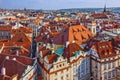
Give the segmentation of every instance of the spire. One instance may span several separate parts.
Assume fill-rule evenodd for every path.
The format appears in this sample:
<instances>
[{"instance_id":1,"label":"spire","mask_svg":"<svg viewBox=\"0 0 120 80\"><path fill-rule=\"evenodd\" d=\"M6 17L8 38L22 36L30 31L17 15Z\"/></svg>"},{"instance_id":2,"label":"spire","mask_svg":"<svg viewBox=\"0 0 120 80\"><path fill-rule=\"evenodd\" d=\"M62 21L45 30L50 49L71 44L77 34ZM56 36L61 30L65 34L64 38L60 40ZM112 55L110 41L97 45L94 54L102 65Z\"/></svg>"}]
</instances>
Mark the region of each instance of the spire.
<instances>
[{"instance_id":1,"label":"spire","mask_svg":"<svg viewBox=\"0 0 120 80\"><path fill-rule=\"evenodd\" d=\"M104 6L104 11L103 11L105 14L106 10L106 3Z\"/></svg>"}]
</instances>

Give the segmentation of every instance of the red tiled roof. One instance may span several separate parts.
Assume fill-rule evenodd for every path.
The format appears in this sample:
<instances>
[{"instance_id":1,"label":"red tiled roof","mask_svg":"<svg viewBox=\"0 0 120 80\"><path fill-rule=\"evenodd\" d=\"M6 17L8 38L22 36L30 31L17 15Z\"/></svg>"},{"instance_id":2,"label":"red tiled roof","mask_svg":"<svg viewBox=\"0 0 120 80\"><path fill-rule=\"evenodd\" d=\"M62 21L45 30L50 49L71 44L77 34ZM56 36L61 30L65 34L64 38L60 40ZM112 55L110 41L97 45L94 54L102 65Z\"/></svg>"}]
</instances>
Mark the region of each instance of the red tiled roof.
<instances>
[{"instance_id":1,"label":"red tiled roof","mask_svg":"<svg viewBox=\"0 0 120 80\"><path fill-rule=\"evenodd\" d=\"M12 77L8 77L10 76L0 74L0 80L11 80Z\"/></svg>"},{"instance_id":2,"label":"red tiled roof","mask_svg":"<svg viewBox=\"0 0 120 80\"><path fill-rule=\"evenodd\" d=\"M100 18L108 18L106 14L100 13L96 13L91 16L97 19Z\"/></svg>"},{"instance_id":3,"label":"red tiled roof","mask_svg":"<svg viewBox=\"0 0 120 80\"><path fill-rule=\"evenodd\" d=\"M12 38L10 42L23 42L31 44L32 40L31 38L24 33L22 32L17 32Z\"/></svg>"},{"instance_id":4,"label":"red tiled roof","mask_svg":"<svg viewBox=\"0 0 120 80\"><path fill-rule=\"evenodd\" d=\"M68 47L64 49L64 51L63 56L69 58L73 56L74 56L74 52L81 50L83 49L79 46L79 45L75 43L72 43L68 45Z\"/></svg>"},{"instance_id":5,"label":"red tiled roof","mask_svg":"<svg viewBox=\"0 0 120 80\"><path fill-rule=\"evenodd\" d=\"M94 45L99 57L102 58L106 58L116 56L116 54L114 50L113 51L112 43L108 41L103 41L105 42L98 42Z\"/></svg>"},{"instance_id":6,"label":"red tiled roof","mask_svg":"<svg viewBox=\"0 0 120 80\"><path fill-rule=\"evenodd\" d=\"M8 75L6 76L12 77L17 74L18 74L18 78L20 78L29 64L30 65L32 66L34 62L34 60L30 58L22 56L14 56L10 55L0 54L0 71L2 67L3 69L3 66L6 70L6 75L4 76ZM9 59L5 58L9 56ZM16 60L13 60L13 58L16 58ZM0 80L1 80L1 76L0 75Z\"/></svg>"},{"instance_id":7,"label":"red tiled roof","mask_svg":"<svg viewBox=\"0 0 120 80\"><path fill-rule=\"evenodd\" d=\"M43 57L44 57L50 53L50 50L42 50L42 53Z\"/></svg>"},{"instance_id":8,"label":"red tiled roof","mask_svg":"<svg viewBox=\"0 0 120 80\"><path fill-rule=\"evenodd\" d=\"M73 42L71 41L75 40L77 44L80 44L88 40L90 38L88 37L93 37L93 35L88 29L81 25L75 25L77 26L72 26L65 29L57 36L53 38L53 43L56 44L65 45L66 41Z\"/></svg>"},{"instance_id":9,"label":"red tiled roof","mask_svg":"<svg viewBox=\"0 0 120 80\"><path fill-rule=\"evenodd\" d=\"M47 56L47 58L50 64L51 63L52 63L57 59L58 55L54 53L52 54Z\"/></svg>"},{"instance_id":10,"label":"red tiled roof","mask_svg":"<svg viewBox=\"0 0 120 80\"><path fill-rule=\"evenodd\" d=\"M8 25L0 25L0 31L11 31L12 30L12 26Z\"/></svg>"},{"instance_id":11,"label":"red tiled roof","mask_svg":"<svg viewBox=\"0 0 120 80\"><path fill-rule=\"evenodd\" d=\"M27 34L30 33L32 33L32 29L31 29L28 27L21 27L18 29L12 29L12 34L15 34L19 32L23 32Z\"/></svg>"}]
</instances>

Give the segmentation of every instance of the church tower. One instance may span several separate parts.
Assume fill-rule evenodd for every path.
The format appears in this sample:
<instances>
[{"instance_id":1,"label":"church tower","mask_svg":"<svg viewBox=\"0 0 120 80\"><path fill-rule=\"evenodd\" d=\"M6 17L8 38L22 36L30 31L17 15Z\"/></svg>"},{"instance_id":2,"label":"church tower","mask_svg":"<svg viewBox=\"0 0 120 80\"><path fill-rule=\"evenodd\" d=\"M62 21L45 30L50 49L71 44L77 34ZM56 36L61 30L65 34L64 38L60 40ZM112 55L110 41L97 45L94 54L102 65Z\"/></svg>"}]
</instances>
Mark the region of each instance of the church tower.
<instances>
[{"instance_id":1,"label":"church tower","mask_svg":"<svg viewBox=\"0 0 120 80\"><path fill-rule=\"evenodd\" d=\"M92 21L91 24L91 31L95 36L96 34L96 25L97 27L96 22Z\"/></svg>"},{"instance_id":2,"label":"church tower","mask_svg":"<svg viewBox=\"0 0 120 80\"><path fill-rule=\"evenodd\" d=\"M96 30L97 25L95 21L93 21L87 25L87 27L92 33L92 34L96 35L97 31Z\"/></svg>"},{"instance_id":3,"label":"church tower","mask_svg":"<svg viewBox=\"0 0 120 80\"><path fill-rule=\"evenodd\" d=\"M106 13L107 12L106 7L106 3L104 7L103 13Z\"/></svg>"}]
</instances>

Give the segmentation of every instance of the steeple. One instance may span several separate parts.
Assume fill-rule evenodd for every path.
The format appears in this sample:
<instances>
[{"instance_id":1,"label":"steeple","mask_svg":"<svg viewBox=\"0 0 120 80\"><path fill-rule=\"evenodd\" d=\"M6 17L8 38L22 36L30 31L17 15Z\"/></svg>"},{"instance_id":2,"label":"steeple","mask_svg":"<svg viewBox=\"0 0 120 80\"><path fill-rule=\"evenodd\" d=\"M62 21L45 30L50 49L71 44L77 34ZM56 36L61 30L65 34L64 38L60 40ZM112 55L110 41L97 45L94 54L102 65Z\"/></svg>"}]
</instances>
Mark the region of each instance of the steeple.
<instances>
[{"instance_id":1,"label":"steeple","mask_svg":"<svg viewBox=\"0 0 120 80\"><path fill-rule=\"evenodd\" d=\"M103 13L107 12L106 11L106 4L104 5L104 9Z\"/></svg>"}]
</instances>

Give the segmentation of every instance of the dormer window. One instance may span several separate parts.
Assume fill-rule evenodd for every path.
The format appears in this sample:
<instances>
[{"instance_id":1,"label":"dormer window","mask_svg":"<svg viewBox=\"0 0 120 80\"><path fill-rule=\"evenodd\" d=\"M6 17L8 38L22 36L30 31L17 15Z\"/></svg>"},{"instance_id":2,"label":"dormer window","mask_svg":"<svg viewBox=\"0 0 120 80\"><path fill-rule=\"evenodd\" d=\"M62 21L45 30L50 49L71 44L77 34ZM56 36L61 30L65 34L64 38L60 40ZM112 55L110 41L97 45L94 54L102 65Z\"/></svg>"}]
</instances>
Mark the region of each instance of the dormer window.
<instances>
[{"instance_id":1,"label":"dormer window","mask_svg":"<svg viewBox=\"0 0 120 80\"><path fill-rule=\"evenodd\" d=\"M107 50L107 54L110 54L109 50Z\"/></svg>"},{"instance_id":2,"label":"dormer window","mask_svg":"<svg viewBox=\"0 0 120 80\"><path fill-rule=\"evenodd\" d=\"M78 32L82 32L79 30L78 28Z\"/></svg>"},{"instance_id":3,"label":"dormer window","mask_svg":"<svg viewBox=\"0 0 120 80\"><path fill-rule=\"evenodd\" d=\"M105 55L105 51L103 49L102 54Z\"/></svg>"}]
</instances>

